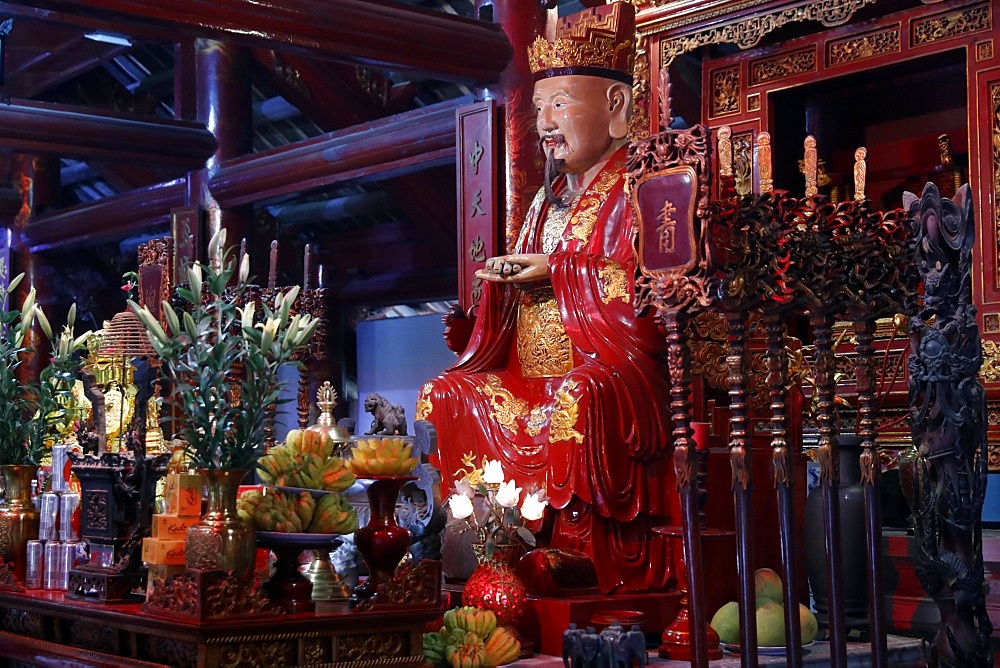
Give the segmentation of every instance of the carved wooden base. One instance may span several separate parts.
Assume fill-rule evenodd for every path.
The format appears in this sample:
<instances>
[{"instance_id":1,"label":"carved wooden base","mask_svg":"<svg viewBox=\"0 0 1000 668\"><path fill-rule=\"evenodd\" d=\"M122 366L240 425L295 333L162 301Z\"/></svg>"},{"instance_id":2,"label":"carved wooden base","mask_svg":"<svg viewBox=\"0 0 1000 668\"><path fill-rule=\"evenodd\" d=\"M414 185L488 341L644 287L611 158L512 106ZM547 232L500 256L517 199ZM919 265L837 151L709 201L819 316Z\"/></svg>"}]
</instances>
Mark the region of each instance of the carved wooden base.
<instances>
[{"instance_id":1,"label":"carved wooden base","mask_svg":"<svg viewBox=\"0 0 1000 668\"><path fill-rule=\"evenodd\" d=\"M158 666L177 668L214 668L220 666L242 666L256 668L289 665L340 668L416 667L425 665L421 639L426 625L439 618L445 608L419 608L361 612L347 610L346 602L324 613L218 616L202 622L186 617L147 613L139 603L106 604L88 600L68 601L59 591L33 590L21 594L0 592L0 656L36 665L80 665L131 668ZM194 577L177 576L176 583L216 585L219 573L198 574Z\"/></svg>"},{"instance_id":2,"label":"carved wooden base","mask_svg":"<svg viewBox=\"0 0 1000 668\"><path fill-rule=\"evenodd\" d=\"M123 572L84 568L70 570L67 598L92 600L109 603L133 600L134 601L143 600L145 593L147 572L145 568Z\"/></svg>"},{"instance_id":3,"label":"carved wooden base","mask_svg":"<svg viewBox=\"0 0 1000 668\"><path fill-rule=\"evenodd\" d=\"M397 568L392 578L379 586L375 594L368 598L359 600L355 603L352 598L352 607L357 611L372 610L384 610L400 608L436 608L441 606L441 562L434 560L424 560L415 565L408 565Z\"/></svg>"},{"instance_id":4,"label":"carved wooden base","mask_svg":"<svg viewBox=\"0 0 1000 668\"><path fill-rule=\"evenodd\" d=\"M206 571L197 569L186 569L182 574L168 578L165 582L154 581L152 591L142 607L144 612L196 621L262 614L272 614L284 612L269 601L259 589L253 589L229 573L219 570Z\"/></svg>"}]
</instances>

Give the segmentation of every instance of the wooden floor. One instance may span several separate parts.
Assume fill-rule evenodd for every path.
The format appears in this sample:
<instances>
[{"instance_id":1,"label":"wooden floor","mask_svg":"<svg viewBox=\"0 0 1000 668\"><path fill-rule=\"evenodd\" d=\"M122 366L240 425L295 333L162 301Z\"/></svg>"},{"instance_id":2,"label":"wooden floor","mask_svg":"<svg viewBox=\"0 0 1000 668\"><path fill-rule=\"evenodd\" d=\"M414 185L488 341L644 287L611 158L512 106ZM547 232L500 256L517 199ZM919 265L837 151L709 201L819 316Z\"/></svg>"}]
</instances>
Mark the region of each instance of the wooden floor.
<instances>
[{"instance_id":1,"label":"wooden floor","mask_svg":"<svg viewBox=\"0 0 1000 668\"><path fill-rule=\"evenodd\" d=\"M925 656L922 640L889 635L888 639L889 665L895 668L903 668L917 665L924 660ZM817 641L803 650L803 660L805 665L814 666L830 666L829 644ZM848 643L848 666L866 668L871 665L870 652L870 643ZM531 658L519 661L511 665L542 668L555 668L563 665L561 657L545 655L537 655ZM711 667L727 668L741 666L739 655L724 651L722 659L710 662ZM688 662L666 660L657 658L655 650L650 650L650 665L669 667L690 666ZM759 656L758 665L785 665L784 653L780 655L769 656L763 655Z\"/></svg>"}]
</instances>

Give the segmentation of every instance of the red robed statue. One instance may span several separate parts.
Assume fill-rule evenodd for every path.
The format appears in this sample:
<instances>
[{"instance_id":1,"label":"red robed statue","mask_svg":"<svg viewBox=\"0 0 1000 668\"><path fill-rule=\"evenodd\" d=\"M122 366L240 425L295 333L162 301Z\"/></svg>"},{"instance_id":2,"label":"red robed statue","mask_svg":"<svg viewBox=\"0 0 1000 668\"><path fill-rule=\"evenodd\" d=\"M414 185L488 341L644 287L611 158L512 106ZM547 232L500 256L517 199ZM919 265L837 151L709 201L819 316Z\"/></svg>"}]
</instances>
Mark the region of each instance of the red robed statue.
<instances>
[{"instance_id":1,"label":"red robed statue","mask_svg":"<svg viewBox=\"0 0 1000 668\"><path fill-rule=\"evenodd\" d=\"M546 161L545 184L535 198L511 254L489 259L478 274L486 286L469 344L454 366L422 388L416 417L431 420L438 432L442 474L447 490L467 451L501 461L506 476L529 491L545 487L556 517L550 546L580 549L594 560L603 592L663 589L671 572L664 546L652 537L651 526L669 524L675 513L676 487L669 459L670 431L664 338L651 317L636 317L633 306L635 220L625 190L625 156L632 101L631 75L634 56L634 8L624 2L588 10L560 20L555 43L539 38L530 50L538 131Z\"/></svg>"}]
</instances>

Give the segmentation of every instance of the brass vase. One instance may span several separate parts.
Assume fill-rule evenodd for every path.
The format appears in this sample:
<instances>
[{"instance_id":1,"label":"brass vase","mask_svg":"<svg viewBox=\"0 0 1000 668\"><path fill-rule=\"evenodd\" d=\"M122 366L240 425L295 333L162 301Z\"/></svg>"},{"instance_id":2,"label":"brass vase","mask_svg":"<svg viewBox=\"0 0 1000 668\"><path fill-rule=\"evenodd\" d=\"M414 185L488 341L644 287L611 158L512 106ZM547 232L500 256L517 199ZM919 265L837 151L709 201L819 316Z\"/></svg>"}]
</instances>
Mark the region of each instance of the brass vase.
<instances>
[{"instance_id":1,"label":"brass vase","mask_svg":"<svg viewBox=\"0 0 1000 668\"><path fill-rule=\"evenodd\" d=\"M28 540L38 539L40 515L31 498L31 482L37 474L38 467L33 465L1 465L0 472L3 478L5 493L4 498L0 505L0 555L4 563L13 564L13 573L18 580L23 582L25 577L26 545Z\"/></svg>"},{"instance_id":2,"label":"brass vase","mask_svg":"<svg viewBox=\"0 0 1000 668\"><path fill-rule=\"evenodd\" d=\"M207 506L199 522L189 528L186 537L186 568L206 570L221 570L230 572L242 582L252 584L256 551L255 532L239 518L236 508L238 489L247 472L245 469L200 469L207 495Z\"/></svg>"}]
</instances>

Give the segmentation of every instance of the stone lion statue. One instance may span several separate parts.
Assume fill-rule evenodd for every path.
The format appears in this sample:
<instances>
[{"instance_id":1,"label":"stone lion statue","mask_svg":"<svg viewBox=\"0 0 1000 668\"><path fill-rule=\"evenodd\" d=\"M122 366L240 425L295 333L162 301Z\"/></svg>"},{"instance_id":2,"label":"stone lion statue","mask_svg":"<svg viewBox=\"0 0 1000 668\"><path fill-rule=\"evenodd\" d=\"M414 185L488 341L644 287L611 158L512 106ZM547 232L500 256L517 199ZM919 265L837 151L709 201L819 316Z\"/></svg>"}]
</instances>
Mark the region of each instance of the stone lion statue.
<instances>
[{"instance_id":1,"label":"stone lion statue","mask_svg":"<svg viewBox=\"0 0 1000 668\"><path fill-rule=\"evenodd\" d=\"M370 430L364 433L368 435L406 435L407 431L404 407L399 404L391 404L387 399L376 393L369 393L364 402L365 411L374 415Z\"/></svg>"}]
</instances>

